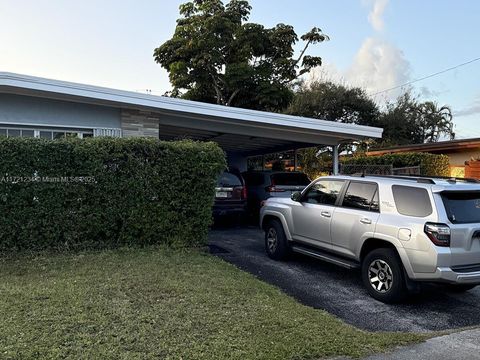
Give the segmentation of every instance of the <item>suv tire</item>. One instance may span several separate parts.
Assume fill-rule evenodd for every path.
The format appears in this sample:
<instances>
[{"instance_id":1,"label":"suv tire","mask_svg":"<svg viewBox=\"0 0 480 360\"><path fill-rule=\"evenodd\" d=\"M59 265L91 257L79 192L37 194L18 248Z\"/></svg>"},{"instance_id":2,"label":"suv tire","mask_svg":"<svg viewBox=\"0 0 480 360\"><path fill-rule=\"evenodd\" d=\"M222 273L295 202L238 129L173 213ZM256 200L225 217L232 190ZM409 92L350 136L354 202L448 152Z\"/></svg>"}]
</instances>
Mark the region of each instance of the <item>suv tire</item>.
<instances>
[{"instance_id":1,"label":"suv tire","mask_svg":"<svg viewBox=\"0 0 480 360\"><path fill-rule=\"evenodd\" d=\"M287 259L290 254L290 247L287 239L282 225L279 220L272 220L267 223L265 230L265 250L267 254L271 259L278 260L283 260Z\"/></svg>"},{"instance_id":2,"label":"suv tire","mask_svg":"<svg viewBox=\"0 0 480 360\"><path fill-rule=\"evenodd\" d=\"M370 251L365 257L362 263L362 277L364 285L371 296L376 299L385 303L394 303L402 301L407 293L405 284L403 268L400 260L395 250L388 248L381 248Z\"/></svg>"}]
</instances>

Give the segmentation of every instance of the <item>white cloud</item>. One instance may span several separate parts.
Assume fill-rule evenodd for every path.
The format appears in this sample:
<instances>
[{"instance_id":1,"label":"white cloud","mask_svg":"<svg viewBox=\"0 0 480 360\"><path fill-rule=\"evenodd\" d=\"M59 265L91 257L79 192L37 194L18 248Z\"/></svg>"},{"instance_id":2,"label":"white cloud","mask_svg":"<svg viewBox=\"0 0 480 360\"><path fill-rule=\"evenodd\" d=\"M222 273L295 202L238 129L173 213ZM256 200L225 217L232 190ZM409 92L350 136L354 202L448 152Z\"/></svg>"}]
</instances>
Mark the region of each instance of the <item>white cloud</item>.
<instances>
[{"instance_id":1,"label":"white cloud","mask_svg":"<svg viewBox=\"0 0 480 360\"><path fill-rule=\"evenodd\" d=\"M411 80L411 65L404 55L403 51L387 40L378 33L384 29L383 14L388 4L389 0L363 0L365 4L371 6L371 8L368 19L375 31L374 35L365 39L360 46L350 66L345 70L338 69L334 64L326 62L319 68L315 69L311 74L309 81L318 80L330 81L350 86L363 87L369 95L404 84ZM376 100L381 101L394 99L404 92L410 90L410 87L406 87L384 92L376 97ZM435 93L424 86L420 91L424 96L429 97Z\"/></svg>"},{"instance_id":2,"label":"white cloud","mask_svg":"<svg viewBox=\"0 0 480 360\"><path fill-rule=\"evenodd\" d=\"M371 11L368 16L368 19L374 30L378 31L382 31L384 28L384 24L383 15L386 8L389 0L373 0L373 5Z\"/></svg>"},{"instance_id":3,"label":"white cloud","mask_svg":"<svg viewBox=\"0 0 480 360\"><path fill-rule=\"evenodd\" d=\"M354 59L352 64L345 74L346 79L353 85L362 87L366 89L368 93L372 93L390 88L406 82L410 79L411 68L402 51L388 41L373 37L369 37L363 42ZM399 95L404 89L398 89L395 91L390 91L386 94L388 98L393 98Z\"/></svg>"},{"instance_id":4,"label":"white cloud","mask_svg":"<svg viewBox=\"0 0 480 360\"><path fill-rule=\"evenodd\" d=\"M330 81L348 86L352 86L364 88L366 92L370 94L390 88L409 81L411 69L410 63L406 59L402 51L387 41L372 37L365 39L355 56L350 66L344 72L333 64L326 62L320 67L314 69L311 73L308 81ZM387 100L395 98L407 89L399 89L383 93L377 100Z\"/></svg>"},{"instance_id":5,"label":"white cloud","mask_svg":"<svg viewBox=\"0 0 480 360\"><path fill-rule=\"evenodd\" d=\"M454 112L453 116L457 117L468 116L473 115L480 114L480 95L478 95L472 102L470 105L458 111Z\"/></svg>"}]
</instances>

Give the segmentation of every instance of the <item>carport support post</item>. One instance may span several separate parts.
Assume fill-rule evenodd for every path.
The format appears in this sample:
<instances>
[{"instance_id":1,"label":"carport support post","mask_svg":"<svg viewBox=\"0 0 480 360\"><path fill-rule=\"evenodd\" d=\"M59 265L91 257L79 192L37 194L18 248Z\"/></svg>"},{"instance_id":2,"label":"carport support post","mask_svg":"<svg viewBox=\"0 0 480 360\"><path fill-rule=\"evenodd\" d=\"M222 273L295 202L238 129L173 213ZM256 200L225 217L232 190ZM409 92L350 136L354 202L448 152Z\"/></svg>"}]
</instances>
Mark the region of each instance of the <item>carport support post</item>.
<instances>
[{"instance_id":1,"label":"carport support post","mask_svg":"<svg viewBox=\"0 0 480 360\"><path fill-rule=\"evenodd\" d=\"M338 144L333 146L333 175L338 175L339 173L339 146Z\"/></svg>"}]
</instances>

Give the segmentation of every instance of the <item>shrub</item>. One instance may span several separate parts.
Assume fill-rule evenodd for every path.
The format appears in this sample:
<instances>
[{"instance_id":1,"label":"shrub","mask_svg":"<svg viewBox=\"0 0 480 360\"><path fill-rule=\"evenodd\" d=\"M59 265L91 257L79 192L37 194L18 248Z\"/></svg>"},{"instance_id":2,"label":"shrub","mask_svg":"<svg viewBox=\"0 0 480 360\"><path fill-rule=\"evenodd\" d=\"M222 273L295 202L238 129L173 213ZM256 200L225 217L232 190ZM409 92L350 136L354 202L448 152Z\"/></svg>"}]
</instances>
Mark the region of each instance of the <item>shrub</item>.
<instances>
[{"instance_id":1,"label":"shrub","mask_svg":"<svg viewBox=\"0 0 480 360\"><path fill-rule=\"evenodd\" d=\"M377 156L356 156L349 158L345 158L341 160L341 164L350 165L393 165L394 168L420 166L420 171L422 175L433 176L450 176L449 160L448 156L427 153L413 152L401 153L388 154Z\"/></svg>"},{"instance_id":2,"label":"shrub","mask_svg":"<svg viewBox=\"0 0 480 360\"><path fill-rule=\"evenodd\" d=\"M225 167L225 157L223 152L216 144L187 141L173 142L162 142L155 139L136 138L122 139L105 138L75 139L48 141L40 139L14 138L0 138L0 250L78 249L114 247L124 245L174 244L178 246L197 246L205 243L210 222L216 178Z\"/></svg>"}]
</instances>

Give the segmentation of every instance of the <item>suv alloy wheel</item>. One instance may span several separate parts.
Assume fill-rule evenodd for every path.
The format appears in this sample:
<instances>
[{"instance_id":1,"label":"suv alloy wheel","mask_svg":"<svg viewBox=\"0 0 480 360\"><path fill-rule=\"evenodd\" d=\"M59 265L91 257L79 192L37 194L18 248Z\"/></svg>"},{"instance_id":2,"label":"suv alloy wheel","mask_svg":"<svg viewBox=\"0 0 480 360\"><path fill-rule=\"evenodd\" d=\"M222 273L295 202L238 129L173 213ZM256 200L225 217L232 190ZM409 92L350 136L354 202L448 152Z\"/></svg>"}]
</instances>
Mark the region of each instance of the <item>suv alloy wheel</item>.
<instances>
[{"instance_id":1,"label":"suv alloy wheel","mask_svg":"<svg viewBox=\"0 0 480 360\"><path fill-rule=\"evenodd\" d=\"M393 303L401 301L407 293L401 262L395 250L388 248L379 248L372 251L365 256L362 265L362 278L365 286L370 295L376 299L386 303Z\"/></svg>"}]
</instances>

